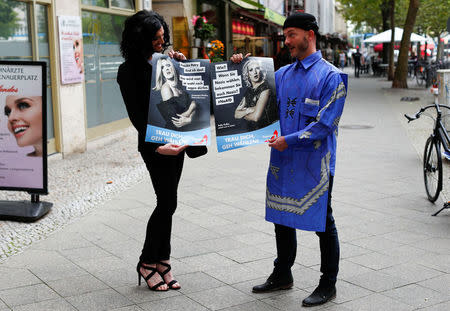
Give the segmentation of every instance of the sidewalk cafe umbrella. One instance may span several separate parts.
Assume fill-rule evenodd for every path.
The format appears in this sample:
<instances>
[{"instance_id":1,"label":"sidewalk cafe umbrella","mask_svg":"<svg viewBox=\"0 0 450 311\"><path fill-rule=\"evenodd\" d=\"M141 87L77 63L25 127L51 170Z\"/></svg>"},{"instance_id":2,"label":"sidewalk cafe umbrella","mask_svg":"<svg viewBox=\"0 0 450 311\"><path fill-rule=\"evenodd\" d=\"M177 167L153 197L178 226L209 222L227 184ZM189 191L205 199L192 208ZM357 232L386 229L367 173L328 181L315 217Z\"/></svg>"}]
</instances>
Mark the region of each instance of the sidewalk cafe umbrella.
<instances>
[{"instance_id":1,"label":"sidewalk cafe umbrella","mask_svg":"<svg viewBox=\"0 0 450 311\"><path fill-rule=\"evenodd\" d=\"M365 43L380 43L391 42L391 29L390 29L364 40ZM410 41L413 42L424 42L426 41L431 42L425 37L421 36L414 33L411 33ZM395 28L394 41L396 42L400 42L402 38L403 33L403 29L397 27Z\"/></svg>"}]
</instances>

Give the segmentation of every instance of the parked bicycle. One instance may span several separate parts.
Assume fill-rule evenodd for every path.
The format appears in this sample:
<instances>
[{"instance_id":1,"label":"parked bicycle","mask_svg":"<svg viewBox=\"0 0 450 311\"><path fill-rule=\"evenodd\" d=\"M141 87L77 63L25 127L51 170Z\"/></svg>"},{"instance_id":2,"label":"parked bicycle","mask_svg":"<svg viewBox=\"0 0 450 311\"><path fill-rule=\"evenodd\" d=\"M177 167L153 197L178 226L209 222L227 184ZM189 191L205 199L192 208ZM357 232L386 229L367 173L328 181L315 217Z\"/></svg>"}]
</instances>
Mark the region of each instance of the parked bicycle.
<instances>
[{"instance_id":1,"label":"parked bicycle","mask_svg":"<svg viewBox=\"0 0 450 311\"><path fill-rule=\"evenodd\" d=\"M407 114L403 115L408 119L408 123L419 118L422 114L430 117L435 121L433 132L427 140L424 148L423 167L425 188L429 202L435 202L438 198L443 186L443 170L442 161L441 146L444 148L445 152L450 153L450 138L442 122L443 113L442 108L444 108L450 111L450 107L445 105L440 105L438 101L438 93L437 89L432 89L434 96L434 104L423 107L413 116ZM434 109L436 113L435 117L428 113L424 113L430 109ZM449 207L449 202L447 202L442 209L432 215L435 216L444 209Z\"/></svg>"}]
</instances>

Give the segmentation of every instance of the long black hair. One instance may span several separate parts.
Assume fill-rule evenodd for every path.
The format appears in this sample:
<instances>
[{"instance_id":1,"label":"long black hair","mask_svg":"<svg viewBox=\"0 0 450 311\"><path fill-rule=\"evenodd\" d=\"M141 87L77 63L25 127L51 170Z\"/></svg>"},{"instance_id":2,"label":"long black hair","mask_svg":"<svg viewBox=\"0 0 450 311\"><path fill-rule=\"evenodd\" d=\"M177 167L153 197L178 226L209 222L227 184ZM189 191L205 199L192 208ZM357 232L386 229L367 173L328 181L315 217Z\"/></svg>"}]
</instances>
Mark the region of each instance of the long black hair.
<instances>
[{"instance_id":1,"label":"long black hair","mask_svg":"<svg viewBox=\"0 0 450 311\"><path fill-rule=\"evenodd\" d=\"M136 60L143 59L147 60L154 52L152 44L152 40L154 40L157 32L162 26L164 30L164 40L163 49L167 48L170 44L170 36L168 27L162 16L153 11L142 10L131 16L126 19L124 29L122 33L122 40L120 44L120 50L122 55L125 60Z\"/></svg>"}]
</instances>

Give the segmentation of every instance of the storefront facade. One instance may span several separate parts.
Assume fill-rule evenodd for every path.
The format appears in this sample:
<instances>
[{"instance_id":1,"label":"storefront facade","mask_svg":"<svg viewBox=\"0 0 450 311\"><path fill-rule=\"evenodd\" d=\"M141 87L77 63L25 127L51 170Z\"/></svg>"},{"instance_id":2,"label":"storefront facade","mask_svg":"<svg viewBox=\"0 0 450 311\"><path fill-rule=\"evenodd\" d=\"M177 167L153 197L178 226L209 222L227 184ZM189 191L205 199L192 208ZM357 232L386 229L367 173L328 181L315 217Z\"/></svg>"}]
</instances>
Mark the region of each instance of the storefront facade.
<instances>
[{"instance_id":1,"label":"storefront facade","mask_svg":"<svg viewBox=\"0 0 450 311\"><path fill-rule=\"evenodd\" d=\"M209 12L209 18L217 25L217 38L226 44L226 59L235 52L248 51L254 55L275 56L277 49L276 35L281 33L280 16L275 10L284 10L284 4L270 11L269 5L271 1L207 0L19 0L0 0L0 8L4 14L0 15L0 60L43 61L47 63L47 112L48 154L61 153L63 156L75 152L85 152L88 142L125 128L130 125L116 80L118 66L123 62L119 48L124 21L129 16L142 9L153 9L161 14L168 23L171 33L171 38L175 48L182 51L189 57L197 57L192 28L190 22L191 16ZM84 69L82 82L64 84L62 80L58 19L61 16L77 17L81 21L83 44L82 56Z\"/></svg>"},{"instance_id":2,"label":"storefront facade","mask_svg":"<svg viewBox=\"0 0 450 311\"><path fill-rule=\"evenodd\" d=\"M126 17L145 7L151 9L151 1L117 0L0 0L0 4L3 12L0 22L4 29L0 31L0 60L43 61L47 62L47 118L48 154L59 153L66 154L85 151L88 141L126 127L130 124L127 117L116 81L117 68L123 60L120 55L119 46L123 24ZM76 16L81 19L84 47L83 51L84 73L84 81L80 83L65 84L61 83L61 67L59 45L58 16Z\"/></svg>"}]
</instances>

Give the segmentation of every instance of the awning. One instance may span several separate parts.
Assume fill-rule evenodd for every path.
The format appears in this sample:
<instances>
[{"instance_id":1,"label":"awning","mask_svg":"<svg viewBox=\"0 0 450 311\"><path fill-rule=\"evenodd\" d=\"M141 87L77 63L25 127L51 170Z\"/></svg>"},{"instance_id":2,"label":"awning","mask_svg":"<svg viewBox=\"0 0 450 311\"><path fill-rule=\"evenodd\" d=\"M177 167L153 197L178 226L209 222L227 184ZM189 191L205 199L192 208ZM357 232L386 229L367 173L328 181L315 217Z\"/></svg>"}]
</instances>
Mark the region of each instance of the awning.
<instances>
[{"instance_id":1,"label":"awning","mask_svg":"<svg viewBox=\"0 0 450 311\"><path fill-rule=\"evenodd\" d=\"M285 20L286 20L286 17L268 8L265 8L265 12L264 16L266 19L271 21L277 24L282 26L283 25Z\"/></svg>"},{"instance_id":2,"label":"awning","mask_svg":"<svg viewBox=\"0 0 450 311\"><path fill-rule=\"evenodd\" d=\"M261 22L273 25L278 27L283 25L286 18L282 15L273 10L270 9L259 3L252 0L227 0L229 1L238 7L237 11L242 15L255 19Z\"/></svg>"},{"instance_id":3,"label":"awning","mask_svg":"<svg viewBox=\"0 0 450 311\"><path fill-rule=\"evenodd\" d=\"M250 0L231 0L231 2L232 2L240 6L240 7L253 10L264 9L265 7L257 2Z\"/></svg>"}]
</instances>

